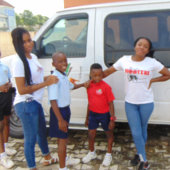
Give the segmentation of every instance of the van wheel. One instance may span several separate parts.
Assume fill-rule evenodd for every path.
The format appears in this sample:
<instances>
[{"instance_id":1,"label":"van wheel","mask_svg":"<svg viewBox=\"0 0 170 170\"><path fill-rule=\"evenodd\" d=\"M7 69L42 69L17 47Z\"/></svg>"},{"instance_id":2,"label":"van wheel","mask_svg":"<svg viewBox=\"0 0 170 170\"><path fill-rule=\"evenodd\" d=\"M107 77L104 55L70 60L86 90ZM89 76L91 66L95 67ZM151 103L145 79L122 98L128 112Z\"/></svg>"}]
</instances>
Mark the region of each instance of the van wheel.
<instances>
[{"instance_id":1,"label":"van wheel","mask_svg":"<svg viewBox=\"0 0 170 170\"><path fill-rule=\"evenodd\" d=\"M19 139L23 138L23 131L21 122L19 118L16 114L14 109L13 107L11 113L12 111L12 113L10 117L10 136L14 138L21 138Z\"/></svg>"}]
</instances>

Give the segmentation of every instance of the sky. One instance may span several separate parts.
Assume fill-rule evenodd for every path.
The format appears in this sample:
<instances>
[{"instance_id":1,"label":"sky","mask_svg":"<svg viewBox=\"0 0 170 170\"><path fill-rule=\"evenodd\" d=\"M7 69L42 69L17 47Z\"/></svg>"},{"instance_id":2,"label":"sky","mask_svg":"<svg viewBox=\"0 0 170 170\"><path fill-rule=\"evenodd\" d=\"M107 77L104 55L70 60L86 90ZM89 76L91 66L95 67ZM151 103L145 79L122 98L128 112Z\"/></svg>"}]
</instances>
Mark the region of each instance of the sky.
<instances>
[{"instance_id":1,"label":"sky","mask_svg":"<svg viewBox=\"0 0 170 170\"><path fill-rule=\"evenodd\" d=\"M25 10L29 10L30 11L35 15L39 14L45 16L49 17L53 16L55 12L61 9L63 9L63 0L49 0L47 1L43 0L4 0L9 3L15 7L14 9L17 14L21 13ZM46 3L48 2L49 4Z\"/></svg>"}]
</instances>

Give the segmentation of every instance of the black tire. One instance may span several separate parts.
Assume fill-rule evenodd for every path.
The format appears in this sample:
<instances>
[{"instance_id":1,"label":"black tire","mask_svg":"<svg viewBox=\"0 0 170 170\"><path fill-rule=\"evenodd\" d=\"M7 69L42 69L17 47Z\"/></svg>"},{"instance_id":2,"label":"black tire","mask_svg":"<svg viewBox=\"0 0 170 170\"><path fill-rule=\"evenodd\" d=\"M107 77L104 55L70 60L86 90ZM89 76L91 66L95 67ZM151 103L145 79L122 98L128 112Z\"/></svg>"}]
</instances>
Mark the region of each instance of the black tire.
<instances>
[{"instance_id":1,"label":"black tire","mask_svg":"<svg viewBox=\"0 0 170 170\"><path fill-rule=\"evenodd\" d=\"M21 122L19 118L16 114L14 108L12 108L10 119L10 136L14 138L19 138L19 139L23 138L24 134L23 136L23 131Z\"/></svg>"}]
</instances>

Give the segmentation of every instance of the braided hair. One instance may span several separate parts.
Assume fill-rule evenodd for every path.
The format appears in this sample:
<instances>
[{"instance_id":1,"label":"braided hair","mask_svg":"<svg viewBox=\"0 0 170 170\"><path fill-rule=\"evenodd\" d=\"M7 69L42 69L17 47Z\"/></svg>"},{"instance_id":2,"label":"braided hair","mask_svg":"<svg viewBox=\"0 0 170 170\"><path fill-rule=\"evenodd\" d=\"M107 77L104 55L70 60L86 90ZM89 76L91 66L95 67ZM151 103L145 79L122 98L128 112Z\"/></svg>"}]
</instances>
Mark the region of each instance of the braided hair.
<instances>
[{"instance_id":1,"label":"braided hair","mask_svg":"<svg viewBox=\"0 0 170 170\"><path fill-rule=\"evenodd\" d=\"M11 34L12 38L13 45L15 49L16 52L22 61L24 66L25 75L26 83L27 85L31 85L32 81L31 73L29 65L27 59L25 55L24 45L22 44L24 44L23 39L23 34L29 34L29 33L26 29L19 27L17 28L15 28L12 32Z\"/></svg>"}]
</instances>

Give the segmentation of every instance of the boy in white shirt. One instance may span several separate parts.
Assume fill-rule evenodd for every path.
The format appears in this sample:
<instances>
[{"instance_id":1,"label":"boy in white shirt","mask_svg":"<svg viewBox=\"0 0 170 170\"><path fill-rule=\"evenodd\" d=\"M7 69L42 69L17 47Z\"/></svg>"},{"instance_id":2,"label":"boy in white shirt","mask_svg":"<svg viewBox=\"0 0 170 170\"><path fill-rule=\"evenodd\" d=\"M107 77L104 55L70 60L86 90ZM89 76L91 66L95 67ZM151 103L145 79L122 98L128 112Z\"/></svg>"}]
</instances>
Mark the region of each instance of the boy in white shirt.
<instances>
[{"instance_id":1,"label":"boy in white shirt","mask_svg":"<svg viewBox=\"0 0 170 170\"><path fill-rule=\"evenodd\" d=\"M14 165L13 161L8 158L7 155L12 155L16 154L16 150L8 148L7 145L9 134L9 121L11 113L12 103L12 93L16 91L14 90L16 89L12 88L12 84L10 82L11 75L8 67L0 62L0 164L6 168L10 168Z\"/></svg>"},{"instance_id":2,"label":"boy in white shirt","mask_svg":"<svg viewBox=\"0 0 170 170\"><path fill-rule=\"evenodd\" d=\"M58 139L58 153L60 169L58 170L68 170L68 168L66 168L66 165L74 165L79 163L81 161L78 159L74 159L66 156L66 150L68 134L68 130L69 122L71 114L69 104L70 106L70 90L72 89L76 89L84 86L84 84L80 84L78 85L70 83L65 73L66 70L68 65L66 56L63 52L58 52L53 55L53 60L52 65L56 68L53 73L53 75L57 76L59 80L59 82L48 87L48 96L51 104L50 115L50 136L53 137L57 137Z\"/></svg>"}]
</instances>

